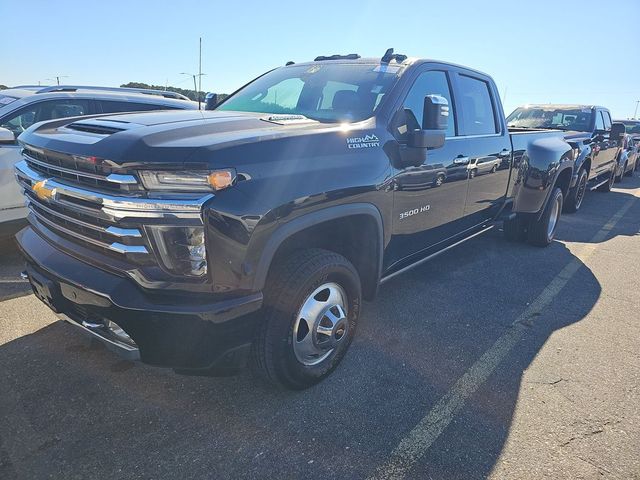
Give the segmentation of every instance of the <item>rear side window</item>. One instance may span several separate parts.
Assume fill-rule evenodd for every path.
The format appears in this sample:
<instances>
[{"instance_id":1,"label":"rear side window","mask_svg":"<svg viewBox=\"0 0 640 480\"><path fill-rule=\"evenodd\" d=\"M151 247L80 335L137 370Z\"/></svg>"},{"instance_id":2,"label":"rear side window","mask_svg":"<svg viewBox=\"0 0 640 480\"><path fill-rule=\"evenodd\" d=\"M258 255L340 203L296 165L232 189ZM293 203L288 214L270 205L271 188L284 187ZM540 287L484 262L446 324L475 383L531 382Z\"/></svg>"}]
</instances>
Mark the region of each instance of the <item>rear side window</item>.
<instances>
[{"instance_id":1,"label":"rear side window","mask_svg":"<svg viewBox=\"0 0 640 480\"><path fill-rule=\"evenodd\" d=\"M419 75L408 93L404 103L404 108L412 111L415 116L418 123L417 127L422 125L424 102L425 96L430 95L438 95L444 97L448 102L454 114L449 116L448 126L446 136L451 137L455 136L455 114L447 74L443 71L428 71Z\"/></svg>"},{"instance_id":2,"label":"rear side window","mask_svg":"<svg viewBox=\"0 0 640 480\"><path fill-rule=\"evenodd\" d=\"M458 116L462 118L462 122L463 135L485 135L498 133L496 118L492 100L488 83L482 80L464 75L458 76L459 91L459 97L460 111Z\"/></svg>"},{"instance_id":3,"label":"rear side window","mask_svg":"<svg viewBox=\"0 0 640 480\"><path fill-rule=\"evenodd\" d=\"M163 105L135 102L113 101L102 100L98 102L101 104L103 113L132 112L139 111L168 110L174 110L177 108Z\"/></svg>"}]
</instances>

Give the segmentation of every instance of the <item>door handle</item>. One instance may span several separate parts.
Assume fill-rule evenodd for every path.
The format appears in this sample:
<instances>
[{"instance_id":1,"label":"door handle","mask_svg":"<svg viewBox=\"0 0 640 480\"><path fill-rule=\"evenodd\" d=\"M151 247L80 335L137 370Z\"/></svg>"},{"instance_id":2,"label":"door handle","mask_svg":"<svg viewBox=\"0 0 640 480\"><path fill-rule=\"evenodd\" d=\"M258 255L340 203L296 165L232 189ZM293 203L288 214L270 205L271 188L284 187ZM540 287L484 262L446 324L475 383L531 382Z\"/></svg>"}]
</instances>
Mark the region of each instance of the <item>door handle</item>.
<instances>
[{"instance_id":1,"label":"door handle","mask_svg":"<svg viewBox=\"0 0 640 480\"><path fill-rule=\"evenodd\" d=\"M470 157L460 155L453 160L453 163L456 165L465 165L469 164L470 159L468 158Z\"/></svg>"}]
</instances>

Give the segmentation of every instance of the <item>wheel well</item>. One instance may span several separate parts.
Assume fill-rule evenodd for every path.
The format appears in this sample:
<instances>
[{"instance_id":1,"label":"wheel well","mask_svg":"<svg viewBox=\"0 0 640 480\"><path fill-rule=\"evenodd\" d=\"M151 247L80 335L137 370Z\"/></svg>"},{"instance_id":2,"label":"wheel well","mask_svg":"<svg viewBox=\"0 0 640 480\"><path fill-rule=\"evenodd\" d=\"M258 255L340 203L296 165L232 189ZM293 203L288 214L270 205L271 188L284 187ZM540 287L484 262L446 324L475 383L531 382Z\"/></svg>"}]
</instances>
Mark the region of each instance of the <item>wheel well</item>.
<instances>
[{"instance_id":1,"label":"wheel well","mask_svg":"<svg viewBox=\"0 0 640 480\"><path fill-rule=\"evenodd\" d=\"M590 158L586 158L581 168L583 168L587 171L587 175L589 175L591 167L591 160Z\"/></svg>"},{"instance_id":2,"label":"wheel well","mask_svg":"<svg viewBox=\"0 0 640 480\"><path fill-rule=\"evenodd\" d=\"M562 170L556 179L555 186L560 187L562 191L564 196L566 197L568 193L570 187L572 175L572 168L567 168Z\"/></svg>"},{"instance_id":3,"label":"wheel well","mask_svg":"<svg viewBox=\"0 0 640 480\"><path fill-rule=\"evenodd\" d=\"M278 248L269 267L269 271L286 258L294 251L310 248L320 248L340 254L349 260L357 270L361 280L363 297L368 300L373 298L377 290L378 283L380 255L380 235L378 231L378 224L374 218L369 215L362 214L338 218L322 222L295 233L286 239Z\"/></svg>"}]
</instances>

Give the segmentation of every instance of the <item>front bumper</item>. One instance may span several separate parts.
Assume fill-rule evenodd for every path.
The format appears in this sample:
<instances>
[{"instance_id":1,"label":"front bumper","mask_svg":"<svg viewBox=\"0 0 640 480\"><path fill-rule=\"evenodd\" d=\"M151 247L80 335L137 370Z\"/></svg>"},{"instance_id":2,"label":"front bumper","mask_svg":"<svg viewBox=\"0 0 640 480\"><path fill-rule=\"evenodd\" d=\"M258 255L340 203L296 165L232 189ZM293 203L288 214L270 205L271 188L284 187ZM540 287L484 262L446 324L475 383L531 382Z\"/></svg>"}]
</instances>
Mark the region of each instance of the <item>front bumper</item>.
<instances>
[{"instance_id":1,"label":"front bumper","mask_svg":"<svg viewBox=\"0 0 640 480\"><path fill-rule=\"evenodd\" d=\"M254 313L262 307L262 293L248 294L240 297L211 300L213 294L186 295L164 291L159 294L143 290L130 278L107 272L85 263L57 249L30 227L18 233L17 240L27 262L26 274L36 295L61 317L100 339L109 348L130 359L140 358L144 363L173 368L184 373L219 374L233 373L244 366L259 318ZM133 341L124 343L106 327L109 321L117 323Z\"/></svg>"}]
</instances>

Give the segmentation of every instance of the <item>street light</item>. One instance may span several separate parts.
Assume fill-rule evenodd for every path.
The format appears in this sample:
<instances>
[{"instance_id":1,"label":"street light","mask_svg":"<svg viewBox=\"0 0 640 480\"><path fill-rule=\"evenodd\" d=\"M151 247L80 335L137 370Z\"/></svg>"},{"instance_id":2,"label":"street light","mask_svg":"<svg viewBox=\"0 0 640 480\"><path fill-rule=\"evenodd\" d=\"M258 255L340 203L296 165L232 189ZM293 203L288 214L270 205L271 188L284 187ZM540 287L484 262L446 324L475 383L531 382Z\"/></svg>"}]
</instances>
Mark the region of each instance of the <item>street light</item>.
<instances>
[{"instance_id":1,"label":"street light","mask_svg":"<svg viewBox=\"0 0 640 480\"><path fill-rule=\"evenodd\" d=\"M198 99L199 109L201 109L201 103L200 92L198 91L197 84L197 77L201 77L201 76L207 75L203 73L197 74L195 74L184 72L179 73L182 75L187 75L192 77L193 78L194 86L194 92L195 92Z\"/></svg>"},{"instance_id":2,"label":"street light","mask_svg":"<svg viewBox=\"0 0 640 480\"><path fill-rule=\"evenodd\" d=\"M63 76L56 76L53 78L48 78L44 80L48 80L52 81L55 80L58 86L60 85L60 79L63 78L67 78L69 77L65 75Z\"/></svg>"}]
</instances>

